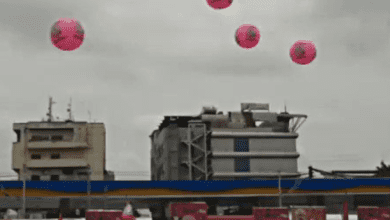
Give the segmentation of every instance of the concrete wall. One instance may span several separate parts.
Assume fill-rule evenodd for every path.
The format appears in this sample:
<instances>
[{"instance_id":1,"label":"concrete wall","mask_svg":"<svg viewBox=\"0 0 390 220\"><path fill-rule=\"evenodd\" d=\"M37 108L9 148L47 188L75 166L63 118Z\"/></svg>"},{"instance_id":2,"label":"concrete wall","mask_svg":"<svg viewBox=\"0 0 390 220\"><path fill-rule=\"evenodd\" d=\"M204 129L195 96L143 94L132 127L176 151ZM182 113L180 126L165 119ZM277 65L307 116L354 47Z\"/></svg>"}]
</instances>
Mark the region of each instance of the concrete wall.
<instances>
[{"instance_id":1,"label":"concrete wall","mask_svg":"<svg viewBox=\"0 0 390 220\"><path fill-rule=\"evenodd\" d=\"M87 124L87 143L89 144L90 148L88 149L87 158L87 162L91 167L92 171L91 180L103 180L104 178L104 171L105 167L104 166L105 144L106 143L105 136L105 129L104 124Z\"/></svg>"},{"instance_id":2,"label":"concrete wall","mask_svg":"<svg viewBox=\"0 0 390 220\"><path fill-rule=\"evenodd\" d=\"M250 158L250 172L274 173L279 171L289 173L294 173L298 172L297 158L269 158L260 157L256 158ZM296 139L277 139L252 138L248 138L249 142L249 152L254 153L263 153L276 152L280 153L285 152L289 152L291 153L296 152ZM212 152L229 152L234 153L235 143L235 138L211 138L211 146ZM213 168L214 172L235 172L235 158L221 157L213 158L212 163Z\"/></svg>"},{"instance_id":3,"label":"concrete wall","mask_svg":"<svg viewBox=\"0 0 390 220\"><path fill-rule=\"evenodd\" d=\"M154 133L154 137L152 139L152 151L151 159L153 168L152 169L152 180L160 179L161 180L165 180L180 179L181 175L179 173L179 150L181 142L180 131L183 129L173 125L172 125L159 132Z\"/></svg>"}]
</instances>

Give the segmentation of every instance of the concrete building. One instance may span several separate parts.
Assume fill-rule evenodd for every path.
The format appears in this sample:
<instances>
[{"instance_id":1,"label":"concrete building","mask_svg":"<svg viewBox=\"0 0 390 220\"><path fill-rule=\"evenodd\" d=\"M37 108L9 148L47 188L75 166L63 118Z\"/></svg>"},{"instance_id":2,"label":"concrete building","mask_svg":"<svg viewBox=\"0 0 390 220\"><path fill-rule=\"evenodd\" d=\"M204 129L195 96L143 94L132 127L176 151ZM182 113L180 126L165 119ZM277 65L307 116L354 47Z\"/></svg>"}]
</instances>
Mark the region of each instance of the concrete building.
<instances>
[{"instance_id":1,"label":"concrete building","mask_svg":"<svg viewBox=\"0 0 390 220\"><path fill-rule=\"evenodd\" d=\"M217 109L213 107L204 107L202 113L197 116L166 116L159 128L152 133L150 137L152 142L151 157L152 180L224 180L277 178L280 174L281 178L293 178L300 177L297 164L299 155L296 148L297 130L307 117L307 115L269 112L269 104L243 103L241 107L241 112L229 112L225 115L221 112L217 113Z\"/></svg>"},{"instance_id":2,"label":"concrete building","mask_svg":"<svg viewBox=\"0 0 390 220\"><path fill-rule=\"evenodd\" d=\"M114 173L106 171L106 161L105 157L106 153L106 133L104 123L75 122L71 120L55 122L51 121L51 106L52 102L50 98L49 116L49 120L40 122L14 123L13 129L17 136L17 141L13 143L12 156L12 169L17 173L21 181L24 174L27 180L88 180L89 176L91 180L114 180Z\"/></svg>"},{"instance_id":3,"label":"concrete building","mask_svg":"<svg viewBox=\"0 0 390 220\"><path fill-rule=\"evenodd\" d=\"M91 170L90 180L113 180L114 176L105 170L105 128L103 123L93 123L68 121L66 122L39 122L17 123L13 123L13 129L17 135L17 142L13 142L13 152L12 169L19 174L19 180L21 180L22 174L26 174L26 180L87 180L89 170ZM25 164L25 171L22 170Z\"/></svg>"}]
</instances>

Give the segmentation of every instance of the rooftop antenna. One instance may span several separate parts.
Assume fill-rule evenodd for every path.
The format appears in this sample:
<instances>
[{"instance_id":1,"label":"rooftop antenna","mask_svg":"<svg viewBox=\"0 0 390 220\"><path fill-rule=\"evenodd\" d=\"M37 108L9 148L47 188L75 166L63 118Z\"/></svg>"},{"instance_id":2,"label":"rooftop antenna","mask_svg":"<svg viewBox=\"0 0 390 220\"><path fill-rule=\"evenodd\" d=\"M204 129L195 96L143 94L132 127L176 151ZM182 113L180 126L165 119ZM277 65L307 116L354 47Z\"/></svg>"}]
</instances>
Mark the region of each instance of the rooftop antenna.
<instances>
[{"instance_id":1,"label":"rooftop antenna","mask_svg":"<svg viewBox=\"0 0 390 220\"><path fill-rule=\"evenodd\" d=\"M68 120L72 121L72 117L71 106L72 98L70 98L70 103L68 105L68 109L67 110L69 113L69 119Z\"/></svg>"},{"instance_id":2,"label":"rooftop antenna","mask_svg":"<svg viewBox=\"0 0 390 220\"><path fill-rule=\"evenodd\" d=\"M91 113L88 109L89 118L89 122L91 122Z\"/></svg>"},{"instance_id":3,"label":"rooftop antenna","mask_svg":"<svg viewBox=\"0 0 390 220\"><path fill-rule=\"evenodd\" d=\"M287 107L285 99L284 101L284 113L288 113L287 111Z\"/></svg>"},{"instance_id":4,"label":"rooftop antenna","mask_svg":"<svg viewBox=\"0 0 390 220\"><path fill-rule=\"evenodd\" d=\"M53 101L51 96L50 98L49 96L49 112L47 114L48 118L48 122L51 122L53 117L52 114L52 105L56 103L56 102Z\"/></svg>"}]
</instances>

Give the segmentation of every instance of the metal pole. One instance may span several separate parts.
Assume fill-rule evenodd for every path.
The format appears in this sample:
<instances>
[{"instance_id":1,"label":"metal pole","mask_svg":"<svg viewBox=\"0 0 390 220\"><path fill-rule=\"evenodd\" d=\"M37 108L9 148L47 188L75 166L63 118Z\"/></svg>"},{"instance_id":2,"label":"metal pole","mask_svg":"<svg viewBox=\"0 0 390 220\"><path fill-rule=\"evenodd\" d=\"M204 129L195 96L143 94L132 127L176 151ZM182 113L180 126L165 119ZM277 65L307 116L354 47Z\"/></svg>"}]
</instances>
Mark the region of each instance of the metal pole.
<instances>
[{"instance_id":1,"label":"metal pole","mask_svg":"<svg viewBox=\"0 0 390 220\"><path fill-rule=\"evenodd\" d=\"M105 186L104 191L104 201L103 199L104 211L106 208L106 201L105 203L106 199L107 186Z\"/></svg>"},{"instance_id":2,"label":"metal pole","mask_svg":"<svg viewBox=\"0 0 390 220\"><path fill-rule=\"evenodd\" d=\"M26 190L26 178L25 171L26 173L25 165L24 163L23 168L23 205L21 217L24 219L25 218L26 208L26 196L25 198Z\"/></svg>"},{"instance_id":3,"label":"metal pole","mask_svg":"<svg viewBox=\"0 0 390 220\"><path fill-rule=\"evenodd\" d=\"M87 191L88 195L88 209L91 209L91 201L90 194L91 186L90 181L91 169L89 165L88 166L88 176L87 189L88 193Z\"/></svg>"},{"instance_id":4,"label":"metal pole","mask_svg":"<svg viewBox=\"0 0 390 220\"><path fill-rule=\"evenodd\" d=\"M282 207L282 198L281 183L281 173L279 170L279 185L278 183L279 187L279 207Z\"/></svg>"},{"instance_id":5,"label":"metal pole","mask_svg":"<svg viewBox=\"0 0 390 220\"><path fill-rule=\"evenodd\" d=\"M347 197L345 201L344 200L343 209L343 220L348 220L348 216L349 218L348 213L348 202Z\"/></svg>"},{"instance_id":6,"label":"metal pole","mask_svg":"<svg viewBox=\"0 0 390 220\"><path fill-rule=\"evenodd\" d=\"M22 212L21 216L24 220L25 216L26 208L26 200L25 196L26 192L26 162L28 154L27 153L27 140L28 136L27 133L28 129L26 127L24 130L24 147L23 145L24 153L24 157L23 162L24 160L22 172L23 190L23 196L22 200L23 200Z\"/></svg>"}]
</instances>

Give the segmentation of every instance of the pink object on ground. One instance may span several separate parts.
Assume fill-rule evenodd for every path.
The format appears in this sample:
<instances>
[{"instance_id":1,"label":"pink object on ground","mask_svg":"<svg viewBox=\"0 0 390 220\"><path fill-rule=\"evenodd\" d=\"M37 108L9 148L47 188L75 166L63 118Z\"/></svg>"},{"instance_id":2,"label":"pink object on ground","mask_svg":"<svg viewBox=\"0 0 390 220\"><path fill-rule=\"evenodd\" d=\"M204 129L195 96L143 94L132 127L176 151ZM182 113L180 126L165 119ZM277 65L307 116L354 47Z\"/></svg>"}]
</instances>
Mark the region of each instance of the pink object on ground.
<instances>
[{"instance_id":1,"label":"pink object on ground","mask_svg":"<svg viewBox=\"0 0 390 220\"><path fill-rule=\"evenodd\" d=\"M136 218L132 215L122 215L122 220L136 220Z\"/></svg>"}]
</instances>

